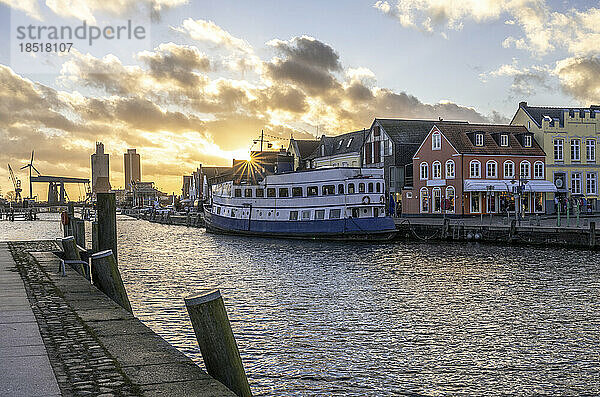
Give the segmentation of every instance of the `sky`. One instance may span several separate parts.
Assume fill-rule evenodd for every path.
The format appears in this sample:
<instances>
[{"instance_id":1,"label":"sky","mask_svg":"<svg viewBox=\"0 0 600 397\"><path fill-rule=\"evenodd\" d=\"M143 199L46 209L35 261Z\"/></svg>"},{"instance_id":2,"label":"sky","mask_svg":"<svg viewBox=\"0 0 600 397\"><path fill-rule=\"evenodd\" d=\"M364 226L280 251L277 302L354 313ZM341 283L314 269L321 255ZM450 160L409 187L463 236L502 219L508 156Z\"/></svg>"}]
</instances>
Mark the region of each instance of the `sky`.
<instances>
[{"instance_id":1,"label":"sky","mask_svg":"<svg viewBox=\"0 0 600 397\"><path fill-rule=\"evenodd\" d=\"M369 127L374 117L388 117L467 120L471 122L508 123L522 100L532 105L570 107L600 104L600 59L597 48L600 37L600 1L503 0L271 1L122 0L115 2L95 0L0 0L0 193L12 190L6 163L17 169L26 163L35 149L35 166L42 174L90 177L90 156L99 140L111 156L111 183L116 189L123 186L123 154L127 148L136 148L142 157L142 178L167 192L180 192L182 175L191 173L199 165L230 165L233 158L245 158L262 129L276 146L286 146L290 137L306 139L323 134L334 135ZM74 42L69 51L29 52L22 46L37 42L55 44ZM50 37L49 29L77 28L85 23L87 38ZM114 37L117 27L130 25L144 30L139 38ZM27 26L46 27L41 36L29 35ZM90 42L91 27L109 33ZM33 192L44 199L45 189L39 185ZM25 170L16 173L27 186ZM81 194L74 188L70 196Z\"/></svg>"}]
</instances>

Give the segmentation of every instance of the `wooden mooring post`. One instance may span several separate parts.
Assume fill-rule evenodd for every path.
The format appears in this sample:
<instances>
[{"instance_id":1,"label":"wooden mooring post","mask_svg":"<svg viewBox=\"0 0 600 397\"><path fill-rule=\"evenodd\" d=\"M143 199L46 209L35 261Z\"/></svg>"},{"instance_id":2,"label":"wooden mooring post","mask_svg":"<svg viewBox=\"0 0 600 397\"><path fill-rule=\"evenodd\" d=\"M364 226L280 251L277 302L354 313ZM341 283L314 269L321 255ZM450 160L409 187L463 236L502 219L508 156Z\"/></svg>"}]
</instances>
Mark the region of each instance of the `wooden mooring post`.
<instances>
[{"instance_id":1,"label":"wooden mooring post","mask_svg":"<svg viewBox=\"0 0 600 397\"><path fill-rule=\"evenodd\" d=\"M589 237L589 244L590 248L594 248L595 247L596 235L596 227L595 229L596 223L593 221L589 223L590 230Z\"/></svg>"},{"instance_id":2,"label":"wooden mooring post","mask_svg":"<svg viewBox=\"0 0 600 397\"><path fill-rule=\"evenodd\" d=\"M93 283L97 288L103 292L114 301L129 312L132 312L132 309L114 256L111 250L106 250L92 254L91 259L92 264L91 271Z\"/></svg>"},{"instance_id":3,"label":"wooden mooring post","mask_svg":"<svg viewBox=\"0 0 600 397\"><path fill-rule=\"evenodd\" d=\"M246 397L252 395L241 359L236 341L232 331L221 294L219 290L206 290L198 295L185 298L185 302L202 355L208 373L227 387L240 397Z\"/></svg>"},{"instance_id":4,"label":"wooden mooring post","mask_svg":"<svg viewBox=\"0 0 600 397\"><path fill-rule=\"evenodd\" d=\"M91 225L92 245L92 252L94 253L99 251L98 246L98 223L97 221L93 221Z\"/></svg>"},{"instance_id":5,"label":"wooden mooring post","mask_svg":"<svg viewBox=\"0 0 600 397\"><path fill-rule=\"evenodd\" d=\"M98 224L97 243L97 247L98 251L102 251L111 250L118 265L117 236L116 211L115 193L97 193L97 220Z\"/></svg>"},{"instance_id":6,"label":"wooden mooring post","mask_svg":"<svg viewBox=\"0 0 600 397\"><path fill-rule=\"evenodd\" d=\"M79 219L75 218L74 221L74 225L76 244L85 249L85 222L83 219Z\"/></svg>"}]
</instances>

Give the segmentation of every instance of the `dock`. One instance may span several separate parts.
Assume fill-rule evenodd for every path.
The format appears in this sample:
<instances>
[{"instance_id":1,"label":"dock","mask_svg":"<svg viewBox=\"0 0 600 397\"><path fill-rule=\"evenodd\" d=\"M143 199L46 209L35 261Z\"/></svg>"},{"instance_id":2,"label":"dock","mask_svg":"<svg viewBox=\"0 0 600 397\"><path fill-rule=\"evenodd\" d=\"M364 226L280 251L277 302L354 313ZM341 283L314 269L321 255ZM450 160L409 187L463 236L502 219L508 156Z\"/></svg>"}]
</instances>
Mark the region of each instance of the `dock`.
<instances>
[{"instance_id":1,"label":"dock","mask_svg":"<svg viewBox=\"0 0 600 397\"><path fill-rule=\"evenodd\" d=\"M235 394L196 365L192 360L176 349L127 311L110 299L76 271L67 266L64 275L59 271L61 259L53 253L61 249L54 240L37 241L0 243L0 294L3 303L0 310L0 395L54 396L67 395L176 396L235 396Z\"/></svg>"}]
</instances>

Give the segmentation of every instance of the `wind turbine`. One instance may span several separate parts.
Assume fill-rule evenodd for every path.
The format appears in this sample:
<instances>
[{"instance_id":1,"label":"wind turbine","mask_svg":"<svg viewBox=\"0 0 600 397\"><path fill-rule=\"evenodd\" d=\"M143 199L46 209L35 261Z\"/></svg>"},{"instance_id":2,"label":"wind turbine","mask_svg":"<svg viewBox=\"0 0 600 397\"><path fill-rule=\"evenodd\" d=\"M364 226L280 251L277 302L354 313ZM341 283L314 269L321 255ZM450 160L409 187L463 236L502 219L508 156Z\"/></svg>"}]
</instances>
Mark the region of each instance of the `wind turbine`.
<instances>
[{"instance_id":1,"label":"wind turbine","mask_svg":"<svg viewBox=\"0 0 600 397\"><path fill-rule=\"evenodd\" d=\"M30 195L29 199L33 200L32 191L32 170L33 170L39 175L37 176L41 175L39 171L33 166L34 152L32 149L31 159L29 163L22 167L21 166L21 170L27 168L29 168L29 177L30 191Z\"/></svg>"}]
</instances>

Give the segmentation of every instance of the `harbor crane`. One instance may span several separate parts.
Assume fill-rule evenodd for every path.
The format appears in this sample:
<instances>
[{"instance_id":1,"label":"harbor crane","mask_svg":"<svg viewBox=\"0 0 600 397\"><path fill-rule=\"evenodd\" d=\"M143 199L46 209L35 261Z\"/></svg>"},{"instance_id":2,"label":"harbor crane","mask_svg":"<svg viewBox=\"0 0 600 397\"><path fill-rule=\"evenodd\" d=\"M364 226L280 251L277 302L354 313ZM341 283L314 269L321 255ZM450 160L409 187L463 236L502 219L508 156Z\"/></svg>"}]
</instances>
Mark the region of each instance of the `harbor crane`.
<instances>
[{"instance_id":1,"label":"harbor crane","mask_svg":"<svg viewBox=\"0 0 600 397\"><path fill-rule=\"evenodd\" d=\"M11 180L13 184L15 193L15 200L16 202L20 202L22 198L21 197L21 192L22 190L21 185L21 181L15 177L14 173L10 165L11 164L8 164L8 168L10 175Z\"/></svg>"},{"instance_id":2,"label":"harbor crane","mask_svg":"<svg viewBox=\"0 0 600 397\"><path fill-rule=\"evenodd\" d=\"M21 166L21 170L27 168L29 168L29 177L30 193L29 198L30 200L34 200L34 198L32 194L32 170L34 170L38 175L39 176L41 175L39 171L33 166L34 152L32 149L31 159L29 163L22 167Z\"/></svg>"}]
</instances>

